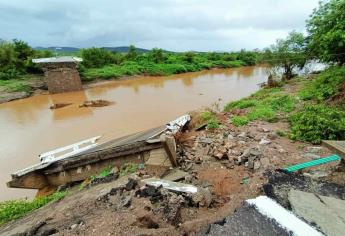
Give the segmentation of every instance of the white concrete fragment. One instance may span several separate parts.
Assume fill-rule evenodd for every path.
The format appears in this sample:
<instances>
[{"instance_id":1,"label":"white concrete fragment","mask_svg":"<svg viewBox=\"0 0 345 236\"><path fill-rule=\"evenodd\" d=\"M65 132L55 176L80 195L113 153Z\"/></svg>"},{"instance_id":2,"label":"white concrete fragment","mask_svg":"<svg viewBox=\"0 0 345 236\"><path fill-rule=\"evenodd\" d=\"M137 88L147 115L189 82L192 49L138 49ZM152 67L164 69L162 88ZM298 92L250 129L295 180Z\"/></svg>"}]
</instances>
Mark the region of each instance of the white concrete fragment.
<instances>
[{"instance_id":1,"label":"white concrete fragment","mask_svg":"<svg viewBox=\"0 0 345 236\"><path fill-rule=\"evenodd\" d=\"M62 57L58 57L42 58L32 59L32 62L35 63L56 63L73 62L81 62L82 60L82 58L71 56L60 56Z\"/></svg>"},{"instance_id":2,"label":"white concrete fragment","mask_svg":"<svg viewBox=\"0 0 345 236\"><path fill-rule=\"evenodd\" d=\"M161 179L153 178L148 178L150 179L146 179L142 180L145 184L157 187L161 186L166 189L180 192L191 193L195 193L198 191L197 187L193 185L170 181Z\"/></svg>"},{"instance_id":3,"label":"white concrete fragment","mask_svg":"<svg viewBox=\"0 0 345 236\"><path fill-rule=\"evenodd\" d=\"M282 207L278 203L271 199L266 196L259 196L258 198L246 200L247 203L254 206L260 213L268 218L275 220L277 223L287 230L292 232L295 236L319 236L324 235L297 217L291 212Z\"/></svg>"},{"instance_id":4,"label":"white concrete fragment","mask_svg":"<svg viewBox=\"0 0 345 236\"><path fill-rule=\"evenodd\" d=\"M178 130L179 132L180 128L184 126L187 122L191 120L191 118L189 114L182 116L173 121L169 122L167 125L167 132L165 133L170 133L175 134Z\"/></svg>"}]
</instances>

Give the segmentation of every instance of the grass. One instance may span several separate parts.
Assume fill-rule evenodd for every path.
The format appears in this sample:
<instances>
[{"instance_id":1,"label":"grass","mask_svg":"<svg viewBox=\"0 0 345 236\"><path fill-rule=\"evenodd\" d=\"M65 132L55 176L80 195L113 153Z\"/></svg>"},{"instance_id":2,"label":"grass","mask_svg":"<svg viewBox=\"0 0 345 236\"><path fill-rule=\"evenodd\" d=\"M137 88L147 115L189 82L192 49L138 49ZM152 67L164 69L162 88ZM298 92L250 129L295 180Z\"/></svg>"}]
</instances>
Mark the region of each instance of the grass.
<instances>
[{"instance_id":1,"label":"grass","mask_svg":"<svg viewBox=\"0 0 345 236\"><path fill-rule=\"evenodd\" d=\"M249 123L249 118L245 116L234 116L231 120L232 124L233 124L238 127L241 126L245 125Z\"/></svg>"},{"instance_id":2,"label":"grass","mask_svg":"<svg viewBox=\"0 0 345 236\"><path fill-rule=\"evenodd\" d=\"M262 120L270 122L273 122L277 120L277 113L290 113L295 109L296 99L291 96L284 94L281 88L273 88L271 89L262 89L256 93L249 97L237 101L231 102L225 105L224 111L228 112L234 109L246 109L247 111L246 115L240 116L235 116L231 118L231 122L236 126L242 126L247 124L251 121L258 120Z\"/></svg>"},{"instance_id":3,"label":"grass","mask_svg":"<svg viewBox=\"0 0 345 236\"><path fill-rule=\"evenodd\" d=\"M216 117L215 113L214 113L210 111L205 111L201 113L201 117L203 121L207 122L207 126L205 126L209 129L215 129L219 128L219 122Z\"/></svg>"},{"instance_id":4,"label":"grass","mask_svg":"<svg viewBox=\"0 0 345 236\"><path fill-rule=\"evenodd\" d=\"M3 87L5 91L10 92L29 92L31 91L31 87L29 86L27 82L21 79L15 79L11 80L0 80L0 87Z\"/></svg>"},{"instance_id":5,"label":"grass","mask_svg":"<svg viewBox=\"0 0 345 236\"><path fill-rule=\"evenodd\" d=\"M25 200L12 200L8 201L0 202L0 225L19 218L25 215L33 210L37 209L49 203L50 202L59 200L65 197L67 193L68 192L56 192L53 194L48 196L35 198L31 201Z\"/></svg>"},{"instance_id":6,"label":"grass","mask_svg":"<svg viewBox=\"0 0 345 236\"><path fill-rule=\"evenodd\" d=\"M120 171L120 177L125 176L129 174L134 173L138 170L138 164L132 163L125 163L125 164L121 166Z\"/></svg>"}]
</instances>

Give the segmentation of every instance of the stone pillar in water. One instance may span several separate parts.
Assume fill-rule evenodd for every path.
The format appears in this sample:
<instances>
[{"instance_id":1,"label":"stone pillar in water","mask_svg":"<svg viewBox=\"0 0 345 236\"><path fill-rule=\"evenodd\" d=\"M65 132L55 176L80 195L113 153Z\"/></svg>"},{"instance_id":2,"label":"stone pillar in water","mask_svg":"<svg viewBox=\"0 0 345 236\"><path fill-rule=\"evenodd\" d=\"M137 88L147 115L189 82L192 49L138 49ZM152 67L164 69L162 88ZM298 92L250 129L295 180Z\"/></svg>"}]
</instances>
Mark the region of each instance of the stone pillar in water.
<instances>
[{"instance_id":1,"label":"stone pillar in water","mask_svg":"<svg viewBox=\"0 0 345 236\"><path fill-rule=\"evenodd\" d=\"M77 71L78 64L83 59L75 57L66 56L64 57L57 57L47 58L33 59L33 62L41 64L42 68L47 79L47 84L49 92L53 94L66 92L77 91L82 90L82 86L81 81L78 70Z\"/></svg>"}]
</instances>

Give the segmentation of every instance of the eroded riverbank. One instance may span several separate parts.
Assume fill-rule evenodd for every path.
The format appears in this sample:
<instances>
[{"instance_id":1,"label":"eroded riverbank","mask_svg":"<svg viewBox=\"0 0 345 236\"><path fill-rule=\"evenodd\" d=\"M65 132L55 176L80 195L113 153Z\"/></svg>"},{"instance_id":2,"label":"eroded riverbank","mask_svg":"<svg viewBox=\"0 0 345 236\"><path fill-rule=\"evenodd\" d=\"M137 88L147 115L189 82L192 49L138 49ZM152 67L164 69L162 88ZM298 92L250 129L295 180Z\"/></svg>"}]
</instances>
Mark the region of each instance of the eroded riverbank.
<instances>
[{"instance_id":1,"label":"eroded riverbank","mask_svg":"<svg viewBox=\"0 0 345 236\"><path fill-rule=\"evenodd\" d=\"M102 142L107 140L161 125L189 111L205 106L209 106L216 102L222 107L223 103L247 96L259 89L257 84L267 80L265 67L243 67L234 69L220 69L162 77L139 77L128 80L110 81L80 92L52 95L40 95L7 103L0 104L0 128L4 137L0 141L0 162L1 200L34 196L34 192L26 190L8 189L4 183L10 179L10 173L27 166L36 163L38 154L91 137L102 134ZM78 108L86 100L104 99L115 103L107 107L97 108ZM72 103L71 105L51 111L49 107L56 103Z\"/></svg>"}]
</instances>

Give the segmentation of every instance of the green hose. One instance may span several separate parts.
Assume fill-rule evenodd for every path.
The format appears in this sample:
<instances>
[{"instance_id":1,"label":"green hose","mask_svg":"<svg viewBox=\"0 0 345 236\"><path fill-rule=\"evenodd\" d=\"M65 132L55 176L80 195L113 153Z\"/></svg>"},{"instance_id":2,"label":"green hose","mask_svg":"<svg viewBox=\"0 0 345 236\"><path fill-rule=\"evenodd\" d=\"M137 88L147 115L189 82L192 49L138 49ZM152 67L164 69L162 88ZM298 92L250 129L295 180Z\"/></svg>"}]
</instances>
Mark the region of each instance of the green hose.
<instances>
[{"instance_id":1,"label":"green hose","mask_svg":"<svg viewBox=\"0 0 345 236\"><path fill-rule=\"evenodd\" d=\"M295 171L309 167L315 166L323 164L334 161L337 161L341 159L338 155L334 154L335 155L332 155L322 158L311 161L298 164L284 168L285 171L291 172L295 172Z\"/></svg>"}]
</instances>

